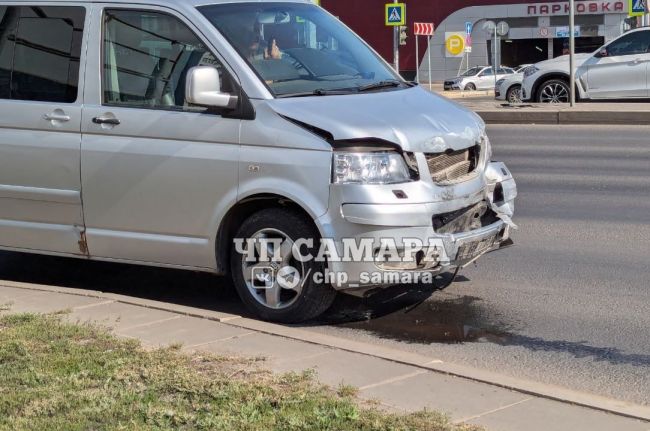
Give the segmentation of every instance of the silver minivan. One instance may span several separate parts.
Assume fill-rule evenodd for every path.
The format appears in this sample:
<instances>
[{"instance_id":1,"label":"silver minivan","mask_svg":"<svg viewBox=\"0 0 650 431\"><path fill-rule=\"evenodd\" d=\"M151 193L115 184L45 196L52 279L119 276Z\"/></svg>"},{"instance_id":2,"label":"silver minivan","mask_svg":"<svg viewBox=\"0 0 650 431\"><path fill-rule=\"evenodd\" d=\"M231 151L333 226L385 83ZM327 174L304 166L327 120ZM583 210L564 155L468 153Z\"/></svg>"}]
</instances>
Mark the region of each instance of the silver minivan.
<instances>
[{"instance_id":1,"label":"silver minivan","mask_svg":"<svg viewBox=\"0 0 650 431\"><path fill-rule=\"evenodd\" d=\"M337 292L362 293L400 283L431 282L432 276L457 271L482 255L509 244L516 185L503 163L493 162L484 124L474 113L400 78L373 50L331 14L305 0L263 1L230 0L52 1L0 0L0 248L9 250L230 274L244 303L262 319L295 323L319 316L331 305Z\"/></svg>"}]
</instances>

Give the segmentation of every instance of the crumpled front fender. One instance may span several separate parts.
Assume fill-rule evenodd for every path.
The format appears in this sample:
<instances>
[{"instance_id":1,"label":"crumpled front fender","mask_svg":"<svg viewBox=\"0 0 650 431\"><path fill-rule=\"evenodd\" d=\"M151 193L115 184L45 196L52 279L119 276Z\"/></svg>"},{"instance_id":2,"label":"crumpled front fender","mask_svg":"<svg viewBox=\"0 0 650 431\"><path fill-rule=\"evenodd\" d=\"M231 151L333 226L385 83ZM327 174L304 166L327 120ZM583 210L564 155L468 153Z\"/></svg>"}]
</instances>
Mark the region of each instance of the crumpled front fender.
<instances>
[{"instance_id":1,"label":"crumpled front fender","mask_svg":"<svg viewBox=\"0 0 650 431\"><path fill-rule=\"evenodd\" d=\"M488 197L492 210L496 212L499 218L512 228L517 230L517 227L512 220L514 213L514 201L517 196L517 187L514 179L504 163L500 162L491 162L487 165L485 173L488 185Z\"/></svg>"}]
</instances>

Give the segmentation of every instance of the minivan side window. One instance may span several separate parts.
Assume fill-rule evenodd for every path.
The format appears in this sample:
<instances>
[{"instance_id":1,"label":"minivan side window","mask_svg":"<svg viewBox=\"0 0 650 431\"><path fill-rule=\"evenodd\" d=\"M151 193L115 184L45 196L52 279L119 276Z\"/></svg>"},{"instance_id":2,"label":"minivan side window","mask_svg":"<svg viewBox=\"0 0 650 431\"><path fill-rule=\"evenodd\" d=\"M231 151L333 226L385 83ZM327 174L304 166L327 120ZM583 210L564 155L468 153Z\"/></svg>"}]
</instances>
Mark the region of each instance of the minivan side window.
<instances>
[{"instance_id":1,"label":"minivan side window","mask_svg":"<svg viewBox=\"0 0 650 431\"><path fill-rule=\"evenodd\" d=\"M84 7L64 6L12 6L0 8L0 98L49 102L72 103L77 100L81 47L84 28L85 11Z\"/></svg>"},{"instance_id":2,"label":"minivan side window","mask_svg":"<svg viewBox=\"0 0 650 431\"><path fill-rule=\"evenodd\" d=\"M179 19L170 15L154 11L106 9L104 14L103 81L103 104L139 108L146 108L193 111L204 111L205 108L189 106L185 100L185 84L188 71L195 66L214 66L219 70L222 81L222 91L233 92L234 86L221 64L198 37Z\"/></svg>"},{"instance_id":3,"label":"minivan side window","mask_svg":"<svg viewBox=\"0 0 650 431\"><path fill-rule=\"evenodd\" d=\"M640 54L649 53L650 51L650 31L638 31L626 35L613 42L608 46L606 48L609 56L619 56Z\"/></svg>"},{"instance_id":4,"label":"minivan side window","mask_svg":"<svg viewBox=\"0 0 650 431\"><path fill-rule=\"evenodd\" d=\"M19 8L15 7L0 6L0 99L6 99L10 98L11 73L13 60L14 42L14 35L17 25Z\"/></svg>"}]
</instances>

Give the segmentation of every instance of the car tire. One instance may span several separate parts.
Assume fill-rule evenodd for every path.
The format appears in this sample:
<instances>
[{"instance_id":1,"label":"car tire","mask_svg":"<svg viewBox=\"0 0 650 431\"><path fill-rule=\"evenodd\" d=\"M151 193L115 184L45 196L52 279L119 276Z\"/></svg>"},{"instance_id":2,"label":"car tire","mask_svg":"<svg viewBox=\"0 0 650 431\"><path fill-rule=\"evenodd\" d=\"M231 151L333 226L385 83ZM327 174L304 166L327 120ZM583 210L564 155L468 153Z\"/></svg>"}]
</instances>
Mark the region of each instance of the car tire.
<instances>
[{"instance_id":1,"label":"car tire","mask_svg":"<svg viewBox=\"0 0 650 431\"><path fill-rule=\"evenodd\" d=\"M476 89L476 85L472 83L465 84L464 91L475 91Z\"/></svg>"},{"instance_id":2,"label":"car tire","mask_svg":"<svg viewBox=\"0 0 650 431\"><path fill-rule=\"evenodd\" d=\"M536 99L538 103L569 103L570 97L569 84L565 81L561 79L551 79L541 84L537 92L537 97Z\"/></svg>"},{"instance_id":3,"label":"car tire","mask_svg":"<svg viewBox=\"0 0 650 431\"><path fill-rule=\"evenodd\" d=\"M506 95L506 101L511 104L517 104L522 102L522 86L520 85L513 85L507 90Z\"/></svg>"},{"instance_id":4,"label":"car tire","mask_svg":"<svg viewBox=\"0 0 650 431\"><path fill-rule=\"evenodd\" d=\"M263 320L282 323L299 323L318 317L331 306L337 294L331 284L314 282L313 273L325 273L325 263L312 260L302 263L282 252L282 262L260 262L259 249L253 252L256 260L248 262L245 254L239 253L233 241L230 258L233 282L240 298L248 309ZM296 211L284 208L273 208L256 212L243 222L235 238L247 239L252 238L277 238L282 240L282 251L300 239L314 239L313 247L301 248L316 257L320 243L320 236L310 220ZM278 279L275 275L284 268L296 269L299 276L299 285L286 289L286 279L283 287L278 284ZM256 278L255 271L264 278L265 267L272 277L272 282L264 281L274 286L270 289L258 288L261 280ZM296 279L292 274L291 282Z\"/></svg>"}]
</instances>

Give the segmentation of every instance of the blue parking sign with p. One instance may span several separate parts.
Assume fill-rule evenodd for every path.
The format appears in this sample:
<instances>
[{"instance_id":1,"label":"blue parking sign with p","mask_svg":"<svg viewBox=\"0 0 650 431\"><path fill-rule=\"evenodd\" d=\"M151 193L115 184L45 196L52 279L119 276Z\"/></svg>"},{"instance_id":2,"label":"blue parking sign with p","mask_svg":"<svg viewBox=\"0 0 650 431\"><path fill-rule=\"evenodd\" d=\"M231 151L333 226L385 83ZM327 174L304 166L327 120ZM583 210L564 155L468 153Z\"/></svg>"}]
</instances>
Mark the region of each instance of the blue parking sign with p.
<instances>
[{"instance_id":1,"label":"blue parking sign with p","mask_svg":"<svg viewBox=\"0 0 650 431\"><path fill-rule=\"evenodd\" d=\"M406 25L406 5L403 3L392 3L390 4L386 4L386 26L401 26Z\"/></svg>"}]
</instances>

